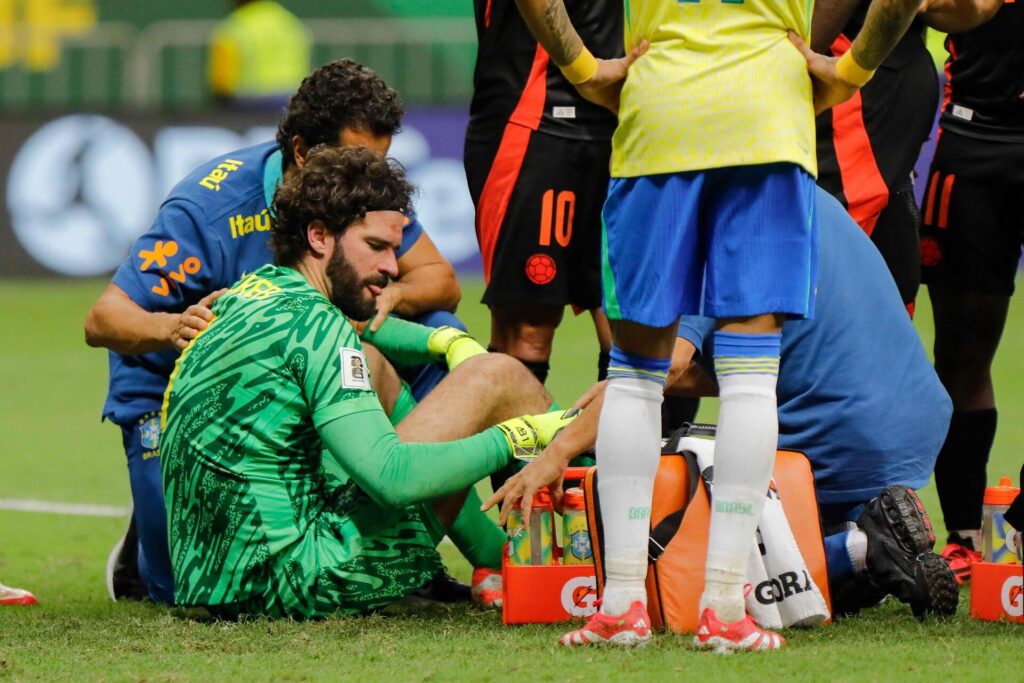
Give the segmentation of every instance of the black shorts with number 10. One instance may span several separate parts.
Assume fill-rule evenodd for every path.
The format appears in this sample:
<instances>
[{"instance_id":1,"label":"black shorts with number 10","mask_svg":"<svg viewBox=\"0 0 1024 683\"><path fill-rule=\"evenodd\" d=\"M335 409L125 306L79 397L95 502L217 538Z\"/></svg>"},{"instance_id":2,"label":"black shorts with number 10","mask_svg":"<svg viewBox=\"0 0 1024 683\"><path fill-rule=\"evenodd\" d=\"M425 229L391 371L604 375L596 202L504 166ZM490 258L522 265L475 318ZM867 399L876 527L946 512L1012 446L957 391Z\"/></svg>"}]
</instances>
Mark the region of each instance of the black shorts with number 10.
<instances>
[{"instance_id":1,"label":"black shorts with number 10","mask_svg":"<svg viewBox=\"0 0 1024 683\"><path fill-rule=\"evenodd\" d=\"M534 305L562 306L570 304L580 309L595 309L601 306L601 212L609 181L610 142L561 138L509 123L501 134L488 141L466 139L464 161L470 190L476 209L476 231L482 254L487 285L482 301L487 306Z\"/></svg>"}]
</instances>

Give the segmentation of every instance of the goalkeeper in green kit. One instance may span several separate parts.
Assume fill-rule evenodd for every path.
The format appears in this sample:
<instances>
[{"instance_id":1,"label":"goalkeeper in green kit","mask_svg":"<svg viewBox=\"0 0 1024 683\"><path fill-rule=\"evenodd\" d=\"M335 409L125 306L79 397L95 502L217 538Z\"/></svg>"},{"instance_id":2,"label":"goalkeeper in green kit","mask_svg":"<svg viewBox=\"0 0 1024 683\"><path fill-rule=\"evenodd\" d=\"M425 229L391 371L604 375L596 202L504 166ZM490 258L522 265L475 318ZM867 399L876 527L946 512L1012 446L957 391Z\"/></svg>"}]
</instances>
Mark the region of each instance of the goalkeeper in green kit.
<instances>
[{"instance_id":1,"label":"goalkeeper in green kit","mask_svg":"<svg viewBox=\"0 0 1024 683\"><path fill-rule=\"evenodd\" d=\"M204 607L225 618L248 614L302 619L375 610L415 592L442 569L436 544L447 533L476 567L499 564L503 532L480 511L473 484L514 459L537 454L572 417L571 413L545 413L553 400L522 364L506 355L488 354L468 336L450 328L431 329L390 317L375 333L363 332L364 347L351 322L371 319L377 297L397 273L395 258L411 190L400 168L363 147L316 149L293 178L285 180L275 196L271 242L276 264L251 272L214 303L212 320L181 355L165 396L162 463L176 603ZM446 362L451 372L418 406L386 357L396 363Z\"/></svg>"}]
</instances>

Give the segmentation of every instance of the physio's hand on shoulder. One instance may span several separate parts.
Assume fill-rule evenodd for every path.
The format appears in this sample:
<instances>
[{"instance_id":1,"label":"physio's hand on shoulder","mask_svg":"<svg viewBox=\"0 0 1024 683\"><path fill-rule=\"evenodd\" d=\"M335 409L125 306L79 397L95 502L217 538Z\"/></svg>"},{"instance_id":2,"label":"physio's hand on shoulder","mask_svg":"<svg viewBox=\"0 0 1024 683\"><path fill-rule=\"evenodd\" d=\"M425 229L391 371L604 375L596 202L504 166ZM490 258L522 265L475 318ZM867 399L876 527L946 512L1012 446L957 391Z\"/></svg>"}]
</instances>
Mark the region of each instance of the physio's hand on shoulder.
<instances>
[{"instance_id":1,"label":"physio's hand on shoulder","mask_svg":"<svg viewBox=\"0 0 1024 683\"><path fill-rule=\"evenodd\" d=\"M859 86L844 79L837 69L839 59L814 52L796 33L790 31L788 35L791 42L796 47L807 62L808 71L812 80L813 89L814 111L816 116L826 110L850 99L859 90Z\"/></svg>"},{"instance_id":2,"label":"physio's hand on shoulder","mask_svg":"<svg viewBox=\"0 0 1024 683\"><path fill-rule=\"evenodd\" d=\"M429 353L439 361L443 360L447 363L449 370L453 370L464 361L474 356L487 354L487 350L468 334L456 328L448 326L443 326L435 329L430 335L427 344Z\"/></svg>"},{"instance_id":3,"label":"physio's hand on shoulder","mask_svg":"<svg viewBox=\"0 0 1024 683\"><path fill-rule=\"evenodd\" d=\"M510 451L514 458L526 460L536 458L558 433L572 422L580 412L576 407L565 411L557 411L536 415L528 415L510 419L496 425L503 433L509 445Z\"/></svg>"},{"instance_id":4,"label":"physio's hand on shoulder","mask_svg":"<svg viewBox=\"0 0 1024 683\"><path fill-rule=\"evenodd\" d=\"M205 329L214 317L211 308L214 301L227 292L227 289L220 289L204 297L198 302L190 306L173 321L169 333L169 340L176 349L183 350L201 331Z\"/></svg>"},{"instance_id":5,"label":"physio's hand on shoulder","mask_svg":"<svg viewBox=\"0 0 1024 683\"><path fill-rule=\"evenodd\" d=\"M581 83L576 84L576 88L585 99L607 108L613 112L618 114L621 91L629 70L633 63L647 51L649 44L648 40L644 40L628 54L618 59L597 59L597 70L592 77Z\"/></svg>"},{"instance_id":6,"label":"physio's hand on shoulder","mask_svg":"<svg viewBox=\"0 0 1024 683\"><path fill-rule=\"evenodd\" d=\"M567 461L553 450L548 450L518 473L511 477L485 501L481 508L484 512L499 503L500 507L499 523L504 526L512 505L521 500L521 508L525 524L529 523L534 494L544 487L548 487L556 510L561 507L562 483L568 465Z\"/></svg>"}]
</instances>

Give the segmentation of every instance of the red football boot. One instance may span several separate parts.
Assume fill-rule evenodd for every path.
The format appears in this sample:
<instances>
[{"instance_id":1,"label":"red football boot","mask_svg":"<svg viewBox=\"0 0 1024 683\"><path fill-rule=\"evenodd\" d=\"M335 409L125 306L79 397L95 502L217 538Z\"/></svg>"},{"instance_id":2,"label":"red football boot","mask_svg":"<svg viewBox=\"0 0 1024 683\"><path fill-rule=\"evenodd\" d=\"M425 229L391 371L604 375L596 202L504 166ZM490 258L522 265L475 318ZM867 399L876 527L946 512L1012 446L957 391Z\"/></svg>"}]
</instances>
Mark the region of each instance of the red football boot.
<instances>
[{"instance_id":1,"label":"red football boot","mask_svg":"<svg viewBox=\"0 0 1024 683\"><path fill-rule=\"evenodd\" d=\"M947 544L940 554L942 558L950 567L954 574L958 586L970 581L972 570L972 564L981 561L981 553L973 550L963 545L951 542Z\"/></svg>"},{"instance_id":2,"label":"red football boot","mask_svg":"<svg viewBox=\"0 0 1024 683\"><path fill-rule=\"evenodd\" d=\"M645 605L638 600L632 603L629 610L625 614L617 616L607 615L600 611L593 615L584 627L565 634L560 639L560 644L569 647L589 645L609 644L625 647L636 647L645 645L651 638L650 620Z\"/></svg>"},{"instance_id":3,"label":"red football boot","mask_svg":"<svg viewBox=\"0 0 1024 683\"><path fill-rule=\"evenodd\" d=\"M474 569L471 581L471 593L473 601L484 606L501 608L503 604L503 587L502 572L483 567Z\"/></svg>"},{"instance_id":4,"label":"red football boot","mask_svg":"<svg viewBox=\"0 0 1024 683\"><path fill-rule=\"evenodd\" d=\"M7 606L13 606L17 605L22 606L35 605L39 603L32 593L21 589L13 588L0 584L0 605Z\"/></svg>"},{"instance_id":5,"label":"red football boot","mask_svg":"<svg viewBox=\"0 0 1024 683\"><path fill-rule=\"evenodd\" d=\"M693 644L699 649L711 649L720 654L727 654L740 651L768 651L781 649L785 642L779 634L760 628L749 615L735 622L727 623L720 621L711 608L706 608L701 612Z\"/></svg>"}]
</instances>

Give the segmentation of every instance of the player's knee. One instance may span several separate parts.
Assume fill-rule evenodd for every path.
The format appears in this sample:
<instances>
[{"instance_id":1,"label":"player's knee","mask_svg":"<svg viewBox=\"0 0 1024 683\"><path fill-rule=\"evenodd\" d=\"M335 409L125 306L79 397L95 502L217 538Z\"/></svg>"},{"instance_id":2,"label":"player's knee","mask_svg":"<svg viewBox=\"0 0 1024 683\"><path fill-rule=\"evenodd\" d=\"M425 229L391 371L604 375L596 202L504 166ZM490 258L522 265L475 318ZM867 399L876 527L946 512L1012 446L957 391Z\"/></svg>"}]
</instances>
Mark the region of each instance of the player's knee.
<instances>
[{"instance_id":1,"label":"player's knee","mask_svg":"<svg viewBox=\"0 0 1024 683\"><path fill-rule=\"evenodd\" d=\"M475 374L490 386L497 388L510 388L515 391L520 391L528 387L541 386L531 371L519 360L504 353L490 353L485 356L479 356L480 363L473 368Z\"/></svg>"},{"instance_id":2,"label":"player's knee","mask_svg":"<svg viewBox=\"0 0 1024 683\"><path fill-rule=\"evenodd\" d=\"M522 363L511 356L504 353L490 353L485 356L480 356L481 360L480 369L474 368L475 372L482 372L490 376L503 377L501 376L514 377L526 370Z\"/></svg>"},{"instance_id":3,"label":"player's knee","mask_svg":"<svg viewBox=\"0 0 1024 683\"><path fill-rule=\"evenodd\" d=\"M999 341L999 336L990 336L987 332L979 331L978 335L964 331L936 338L934 350L936 371L945 383L977 382L989 379L991 374L991 366Z\"/></svg>"},{"instance_id":4,"label":"player's knee","mask_svg":"<svg viewBox=\"0 0 1024 683\"><path fill-rule=\"evenodd\" d=\"M544 343L543 341L534 342L526 341L520 341L505 348L505 353L523 362L544 363L549 361L552 350L552 346L551 342Z\"/></svg>"},{"instance_id":5,"label":"player's knee","mask_svg":"<svg viewBox=\"0 0 1024 683\"><path fill-rule=\"evenodd\" d=\"M555 327L540 326L529 324L521 324L509 329L498 339L493 340L496 349L525 362L544 362L550 359L554 335Z\"/></svg>"},{"instance_id":6,"label":"player's knee","mask_svg":"<svg viewBox=\"0 0 1024 683\"><path fill-rule=\"evenodd\" d=\"M522 307L500 308L492 307L492 329L491 344L493 348L525 361L542 362L549 360L555 331L561 320L564 311L563 307L551 307L539 306L530 308Z\"/></svg>"},{"instance_id":7,"label":"player's knee","mask_svg":"<svg viewBox=\"0 0 1024 683\"><path fill-rule=\"evenodd\" d=\"M763 314L743 317L723 318L718 321L718 329L727 332L742 334L775 334L780 332L785 319L783 315L775 313Z\"/></svg>"},{"instance_id":8,"label":"player's knee","mask_svg":"<svg viewBox=\"0 0 1024 683\"><path fill-rule=\"evenodd\" d=\"M994 392L991 374L986 368L973 373L965 372L963 368L959 368L953 372L939 373L939 377L947 391L952 402L955 410L962 411L978 410L990 408L994 401Z\"/></svg>"},{"instance_id":9,"label":"player's knee","mask_svg":"<svg viewBox=\"0 0 1024 683\"><path fill-rule=\"evenodd\" d=\"M667 358L671 357L675 342L678 327L676 322L660 329L626 321L615 321L612 326L613 336L613 347L628 354L652 358Z\"/></svg>"}]
</instances>

